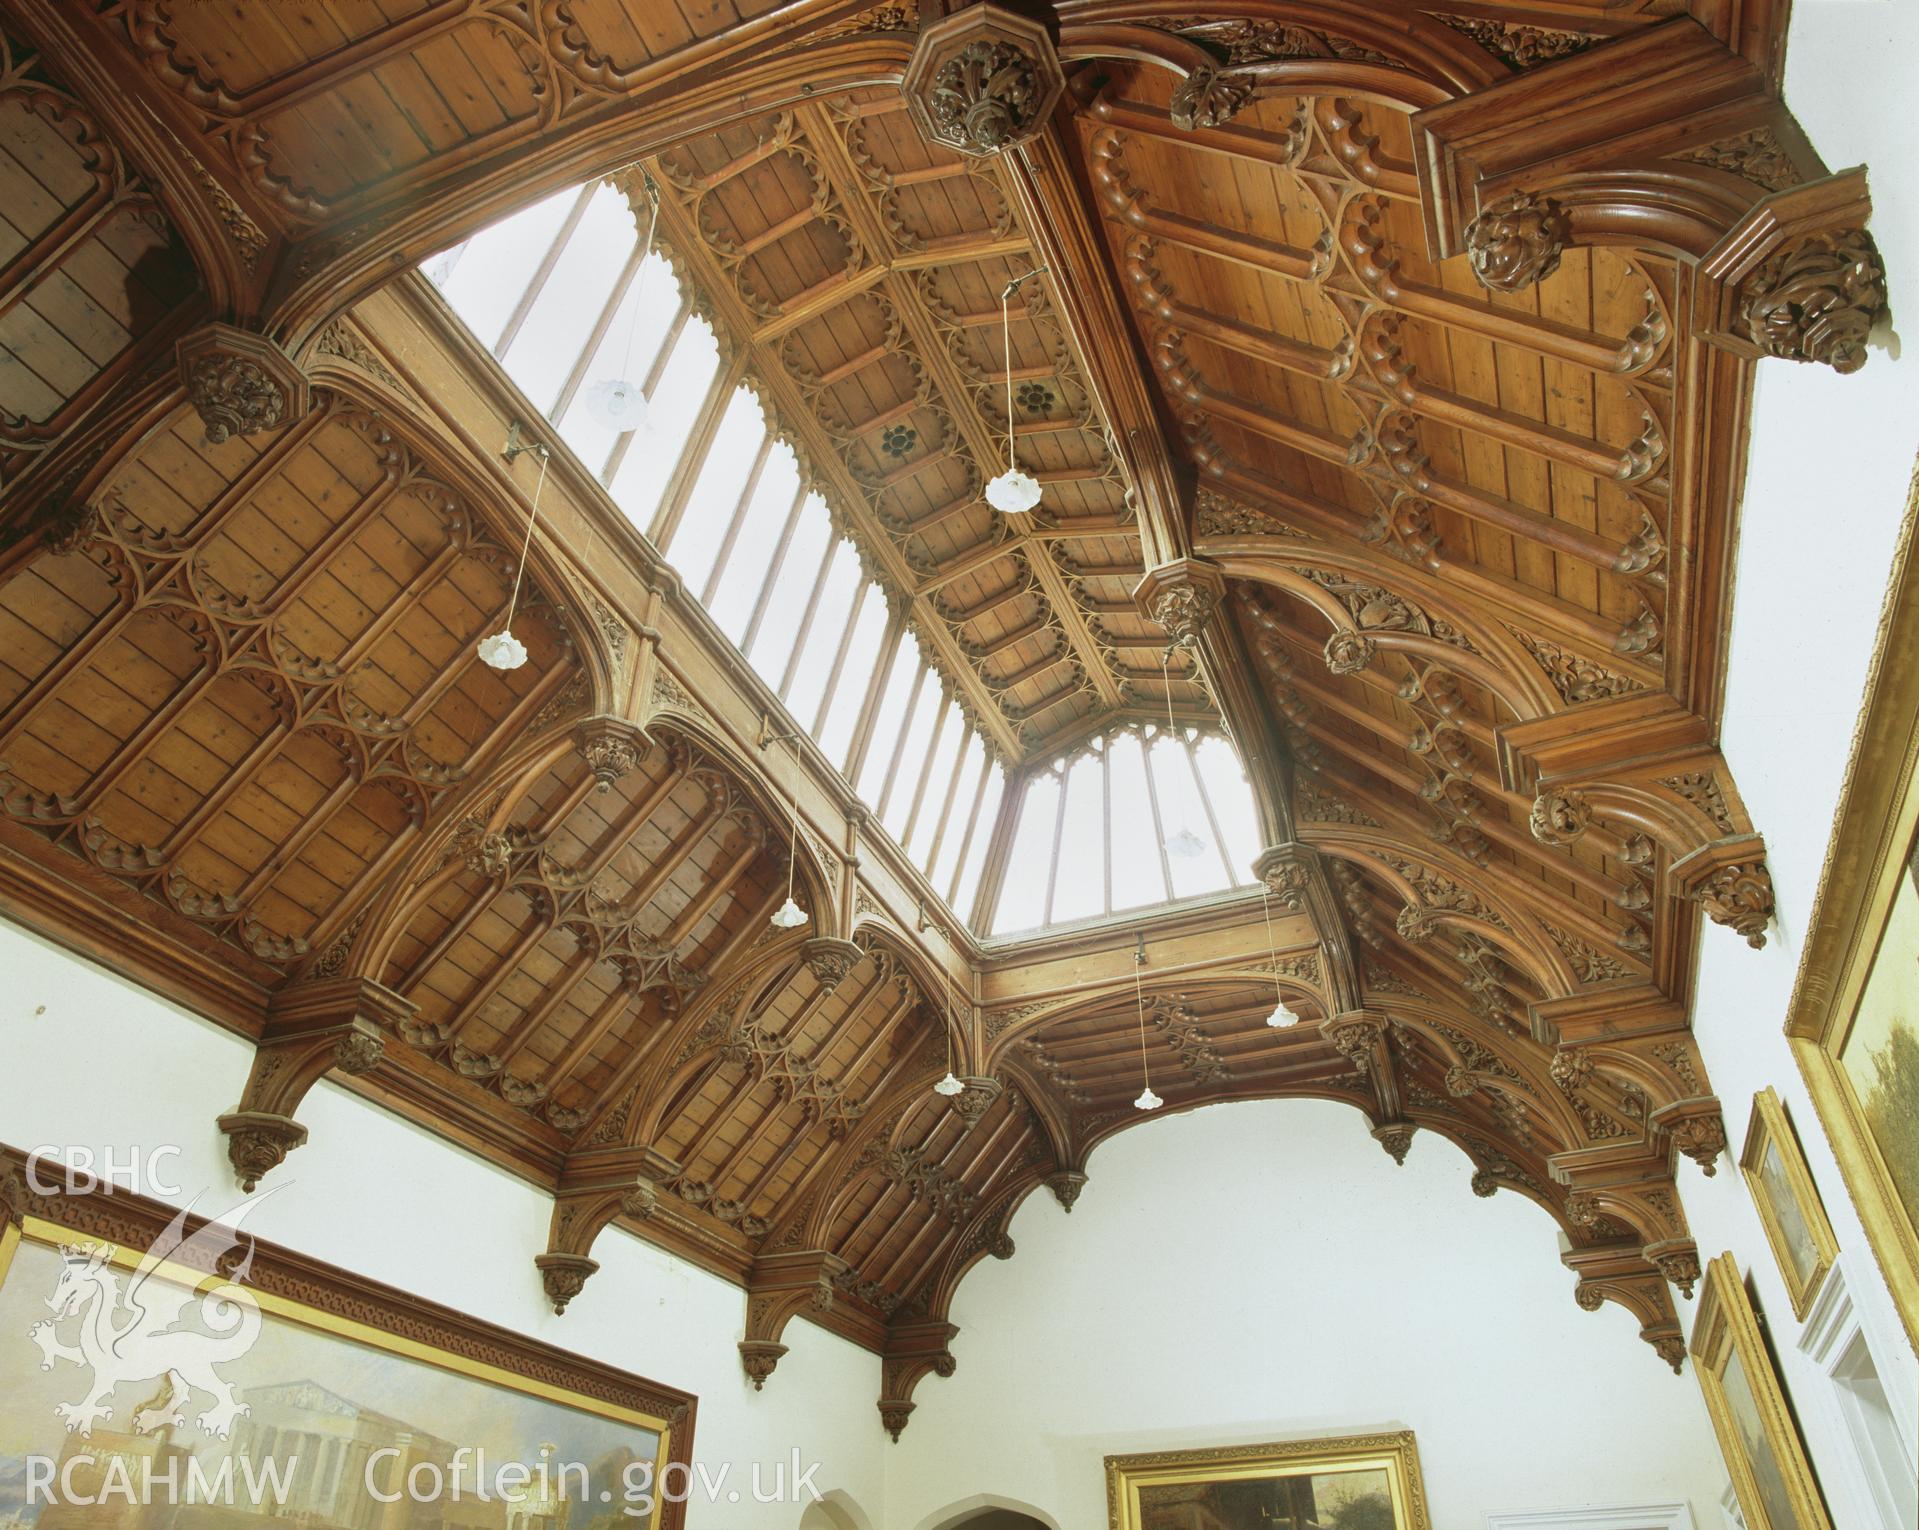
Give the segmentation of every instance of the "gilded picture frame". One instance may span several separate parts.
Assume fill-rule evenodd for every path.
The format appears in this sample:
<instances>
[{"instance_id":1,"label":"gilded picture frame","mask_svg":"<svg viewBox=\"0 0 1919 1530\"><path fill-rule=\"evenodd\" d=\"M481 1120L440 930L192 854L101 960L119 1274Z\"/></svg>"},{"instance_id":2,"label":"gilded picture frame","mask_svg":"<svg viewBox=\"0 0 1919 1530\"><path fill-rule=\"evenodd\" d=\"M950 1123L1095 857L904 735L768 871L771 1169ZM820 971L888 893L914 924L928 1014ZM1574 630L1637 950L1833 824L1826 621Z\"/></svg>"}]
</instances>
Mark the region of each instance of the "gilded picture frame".
<instances>
[{"instance_id":1,"label":"gilded picture frame","mask_svg":"<svg viewBox=\"0 0 1919 1530\"><path fill-rule=\"evenodd\" d=\"M1390 1507L1393 1530L1431 1530L1413 1433L1401 1432L1113 1456L1105 1457L1110 1530L1149 1530L1178 1521L1182 1506L1211 1501L1215 1513L1228 1523L1236 1513L1250 1524L1256 1512L1267 1515L1260 1523L1338 1526L1349 1509L1365 1511L1351 1522L1377 1524L1380 1504Z\"/></svg>"},{"instance_id":2,"label":"gilded picture frame","mask_svg":"<svg viewBox=\"0 0 1919 1530\"><path fill-rule=\"evenodd\" d=\"M1795 1319L1803 1321L1838 1254L1838 1246L1794 1130L1776 1091L1769 1087L1756 1093L1739 1164L1792 1303Z\"/></svg>"},{"instance_id":3,"label":"gilded picture frame","mask_svg":"<svg viewBox=\"0 0 1919 1530\"><path fill-rule=\"evenodd\" d=\"M1690 1347L1700 1385L1747 1526L1752 1530L1831 1530L1831 1525L1736 1261L1728 1251L1709 1263Z\"/></svg>"},{"instance_id":4,"label":"gilded picture frame","mask_svg":"<svg viewBox=\"0 0 1919 1530\"><path fill-rule=\"evenodd\" d=\"M3 1475L8 1483L33 1482L27 1459L71 1498L39 1499L57 1515L92 1512L71 1504L108 1503L126 1491L104 1469L129 1470L137 1492L156 1479L169 1495L152 1511L180 1513L182 1483L217 1479L222 1462L231 1471L229 1496L197 1499L222 1514L285 1523L267 1505L283 1491L326 1490L331 1507L414 1500L477 1524L503 1479L522 1499L563 1514L607 1490L635 1530L683 1530L686 1507L671 1485L691 1467L694 1396L564 1351L114 1186L41 1193L16 1149L0 1148L0 1372L10 1383L0 1400L0 1424L21 1454ZM154 1359L168 1338L125 1329L118 1348L135 1363L117 1387L83 1330L143 1310L181 1309L167 1332L204 1347L237 1305L257 1308L248 1340L207 1367ZM101 1295L61 1306L59 1298L91 1281ZM70 1430L73 1407L95 1414ZM217 1431L207 1416L221 1409L226 1428Z\"/></svg>"},{"instance_id":5,"label":"gilded picture frame","mask_svg":"<svg viewBox=\"0 0 1919 1530\"><path fill-rule=\"evenodd\" d=\"M1820 1120L1913 1348L1919 1353L1919 767L1919 570L1911 557L1919 490L1917 474L1898 543L1846 779L1787 1015L1786 1031Z\"/></svg>"}]
</instances>

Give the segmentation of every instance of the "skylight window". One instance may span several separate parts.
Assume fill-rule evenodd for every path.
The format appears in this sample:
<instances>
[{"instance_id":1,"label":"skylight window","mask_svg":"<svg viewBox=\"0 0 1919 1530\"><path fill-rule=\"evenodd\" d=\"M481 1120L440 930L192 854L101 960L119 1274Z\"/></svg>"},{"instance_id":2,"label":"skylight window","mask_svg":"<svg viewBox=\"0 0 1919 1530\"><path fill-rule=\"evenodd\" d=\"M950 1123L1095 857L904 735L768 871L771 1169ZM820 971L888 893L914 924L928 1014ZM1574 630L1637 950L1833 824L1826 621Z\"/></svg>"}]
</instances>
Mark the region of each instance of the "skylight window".
<instances>
[{"instance_id":1,"label":"skylight window","mask_svg":"<svg viewBox=\"0 0 1919 1530\"><path fill-rule=\"evenodd\" d=\"M633 208L614 186L598 183L554 195L483 231L423 267L451 307L604 485L612 499L661 551L699 601L953 909L965 912L974 902L1005 786L1005 769L921 649L916 634L862 567L857 548L836 530L827 503L802 478L795 450L772 432L752 391L722 373L719 342L662 256L646 255ZM646 400L643 424L623 431L594 417L593 384L618 377L637 382Z\"/></svg>"},{"instance_id":2,"label":"skylight window","mask_svg":"<svg viewBox=\"0 0 1919 1530\"><path fill-rule=\"evenodd\" d=\"M1251 790L1232 747L1222 738L1191 728L1171 729L1148 724L1110 731L1026 774L1007 872L989 926L994 935L1097 917L1253 885L1249 866L1260 841ZM1168 848L1183 843L1187 855Z\"/></svg>"}]
</instances>

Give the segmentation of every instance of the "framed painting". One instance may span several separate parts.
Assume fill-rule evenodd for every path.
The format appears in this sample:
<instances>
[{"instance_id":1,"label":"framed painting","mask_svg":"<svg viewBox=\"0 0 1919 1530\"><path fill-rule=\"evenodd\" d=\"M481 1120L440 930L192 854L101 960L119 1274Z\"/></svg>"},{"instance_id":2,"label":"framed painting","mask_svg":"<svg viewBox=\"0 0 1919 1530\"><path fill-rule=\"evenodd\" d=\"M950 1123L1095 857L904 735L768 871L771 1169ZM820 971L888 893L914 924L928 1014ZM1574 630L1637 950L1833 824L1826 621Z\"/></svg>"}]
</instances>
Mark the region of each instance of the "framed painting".
<instances>
[{"instance_id":1,"label":"framed painting","mask_svg":"<svg viewBox=\"0 0 1919 1530\"><path fill-rule=\"evenodd\" d=\"M1803 1321L1839 1250L1792 1126L1775 1091L1769 1087L1755 1095L1740 1165L1773 1253L1789 1291L1795 1318Z\"/></svg>"},{"instance_id":2,"label":"framed painting","mask_svg":"<svg viewBox=\"0 0 1919 1530\"><path fill-rule=\"evenodd\" d=\"M1746 1525L1752 1530L1832 1530L1737 1264L1728 1252L1710 1262L1690 1345L1696 1371Z\"/></svg>"},{"instance_id":3,"label":"framed painting","mask_svg":"<svg viewBox=\"0 0 1919 1530\"><path fill-rule=\"evenodd\" d=\"M1915 1350L1919 1350L1919 777L1919 572L1911 557L1919 484L1916 477L1895 559L1847 777L1788 1013L1787 1033L1846 1184Z\"/></svg>"},{"instance_id":4,"label":"framed painting","mask_svg":"<svg viewBox=\"0 0 1919 1530\"><path fill-rule=\"evenodd\" d=\"M1189 1530L1195 1526L1256 1524L1263 1530L1430 1530L1414 1438L1410 1431L1398 1433L1106 1457L1110 1530Z\"/></svg>"},{"instance_id":5,"label":"framed painting","mask_svg":"<svg viewBox=\"0 0 1919 1530\"><path fill-rule=\"evenodd\" d=\"M9 1152L0 1163L0 1525L187 1524L226 1530L288 1522L355 1530L565 1530L602 1523L674 1530L683 1525L694 1399L254 1239L240 1227L246 1207L212 1222L117 1189L47 1196L28 1189Z\"/></svg>"}]
</instances>

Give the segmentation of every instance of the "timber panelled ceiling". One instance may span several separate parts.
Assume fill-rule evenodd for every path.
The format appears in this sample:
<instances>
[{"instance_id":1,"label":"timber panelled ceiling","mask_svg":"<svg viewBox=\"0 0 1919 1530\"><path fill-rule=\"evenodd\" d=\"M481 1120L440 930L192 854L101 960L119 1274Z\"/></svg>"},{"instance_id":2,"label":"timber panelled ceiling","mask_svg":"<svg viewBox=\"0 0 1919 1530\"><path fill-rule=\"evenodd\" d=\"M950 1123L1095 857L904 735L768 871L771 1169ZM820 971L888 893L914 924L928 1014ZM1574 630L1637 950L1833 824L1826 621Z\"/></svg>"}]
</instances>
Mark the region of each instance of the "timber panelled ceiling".
<instances>
[{"instance_id":1,"label":"timber panelled ceiling","mask_svg":"<svg viewBox=\"0 0 1919 1530\"><path fill-rule=\"evenodd\" d=\"M743 1284L746 1372L766 1383L793 1316L824 1322L882 1357L881 1419L897 1435L922 1377L953 1370L952 1293L1039 1185L1069 1207L1147 1078L1173 1111L1233 1098L1309 1096L1350 1102L1395 1161L1433 1131L1472 1159L1474 1192L1518 1191L1559 1222L1582 1307L1621 1302L1664 1360L1684 1354L1673 1302L1698 1275L1674 1164L1715 1168L1725 1130L1686 1018L1703 919L1762 942L1772 907L1762 842L1716 747L1732 548L1753 368L1801 362L1854 370L1887 303L1860 172L1830 175L1777 96L1781 18L1767 5L1221 3L1178 14L1140 0L1063 0L1055 6L664 5L636 0L353 0L244 10L125 0L50 8L5 2L0 129L0 881L8 911L256 1038L254 1072L222 1127L249 1186L301 1144L304 1092L331 1075L553 1190L548 1247L527 1252L553 1305L619 1299L591 1279L595 1237L615 1221ZM1270 917L1244 897L1003 947L973 942L818 756L805 756L797 837L757 739L765 692L592 479L557 452L520 608L529 664L502 675L473 652L507 615L535 468L494 455L525 401L407 270L534 198L640 164L663 186L662 239L723 345L722 378L747 381L1016 777L1119 716L1160 716L1169 637L1178 710L1222 717L1253 780ZM1046 484L1041 514L1009 521L979 502L1003 459L1009 362L1022 461ZM773 930L791 864L807 927ZM1016 298L1004 346L999 291L1039 264Z\"/></svg>"}]
</instances>

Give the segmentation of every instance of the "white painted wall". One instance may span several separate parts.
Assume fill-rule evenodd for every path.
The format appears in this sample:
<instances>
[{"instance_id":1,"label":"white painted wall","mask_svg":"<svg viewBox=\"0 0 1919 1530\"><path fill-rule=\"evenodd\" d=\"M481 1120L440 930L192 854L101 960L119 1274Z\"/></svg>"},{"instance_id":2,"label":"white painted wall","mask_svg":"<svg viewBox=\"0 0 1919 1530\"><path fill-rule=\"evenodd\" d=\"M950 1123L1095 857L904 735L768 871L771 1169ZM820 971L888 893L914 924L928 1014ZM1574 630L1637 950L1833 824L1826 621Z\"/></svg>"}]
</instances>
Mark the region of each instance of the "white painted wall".
<instances>
[{"instance_id":1,"label":"white painted wall","mask_svg":"<svg viewBox=\"0 0 1919 1530\"><path fill-rule=\"evenodd\" d=\"M258 1235L465 1312L698 1395L695 1458L714 1470L727 1461L746 1501L695 1505L688 1517L697 1530L781 1530L799 1524L802 1509L759 1506L750 1499L752 1463L787 1461L794 1446L821 1468L814 1481L848 1496L823 1523L852 1530L877 1527L885 1437L877 1421L878 1359L808 1322L790 1324L779 1373L756 1395L743 1375L734 1345L743 1334L743 1292L616 1229L603 1233L593 1250L602 1267L561 1318L546 1304L531 1258L545 1247L551 1199L525 1183L331 1084L322 1083L299 1107L311 1136L263 1186L281 1186L248 1217ZM89 1146L96 1156L177 1144L183 1155L161 1166L184 1200L202 1192L201 1210L223 1210L238 1199L216 1117L236 1104L251 1063L250 1044L9 924L0 923L0 1139L20 1148ZM39 1358L22 1335L0 1335L0 1379Z\"/></svg>"},{"instance_id":2,"label":"white painted wall","mask_svg":"<svg viewBox=\"0 0 1919 1530\"><path fill-rule=\"evenodd\" d=\"M1798 1349L1799 1326L1736 1164L1754 1092L1770 1084L1787 1103L1842 1250L1849 1290L1865 1315L1878 1366L1911 1440L1919 1414L1919 1372L1783 1033L1784 1017L1841 787L1894 544L1919 442L1919 352L1899 357L1876 350L1862 372L1843 378L1824 368L1767 362L1760 366L1739 559L1722 745L1751 816L1766 838L1779 915L1765 951L1753 952L1729 930L1707 927L1693 1020L1734 1144L1715 1179L1685 1175L1682 1196L1703 1257L1731 1250L1756 1287L1832 1513L1842 1528L1881 1523L1860 1494L1829 1381ZM1786 78L1786 100L1830 166L1868 163L1875 210L1871 226L1888 268L1894 315L1919 343L1919 171L1902 118L1919 60L1919 11L1880 0L1813 0L1795 7Z\"/></svg>"},{"instance_id":3,"label":"white painted wall","mask_svg":"<svg viewBox=\"0 0 1919 1530\"><path fill-rule=\"evenodd\" d=\"M1510 1192L1476 1200L1467 1158L1437 1135L1420 1133L1404 1168L1395 1168L1354 1110L1327 1102L1293 1101L1215 1106L1128 1132L1095 1152L1089 1184L1069 1218L1047 1194L1030 1197L1013 1222L1015 1258L978 1267L957 1293L956 1376L921 1382L913 1421L887 1463L888 1527L934 1530L946 1505L982 1490L1037 1509L1068 1530L1104 1523L1103 1456L1114 1453L1394 1428L1415 1430L1436 1526L1466 1527L1503 1508L1687 1499L1706 1509L1721 1482L1709 1425L1691 1377L1676 1378L1637 1337L1637 1323L1621 1308L1582 1312L1558 1256L1557 1229L1537 1207Z\"/></svg>"}]
</instances>

